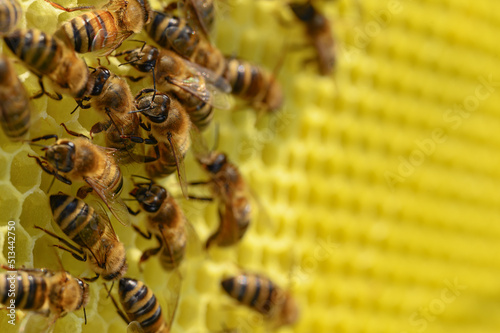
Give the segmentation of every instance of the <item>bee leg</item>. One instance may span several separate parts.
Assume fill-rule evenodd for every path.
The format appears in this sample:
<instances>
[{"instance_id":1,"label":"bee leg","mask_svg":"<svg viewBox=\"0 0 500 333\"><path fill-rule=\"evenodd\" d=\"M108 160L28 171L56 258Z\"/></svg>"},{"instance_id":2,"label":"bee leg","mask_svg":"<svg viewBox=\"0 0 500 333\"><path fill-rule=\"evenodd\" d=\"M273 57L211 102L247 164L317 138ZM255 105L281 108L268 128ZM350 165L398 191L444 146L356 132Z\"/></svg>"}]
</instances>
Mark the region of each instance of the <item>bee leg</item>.
<instances>
[{"instance_id":1,"label":"bee leg","mask_svg":"<svg viewBox=\"0 0 500 333\"><path fill-rule=\"evenodd\" d=\"M60 100L62 99L62 95L58 93L55 93L55 95L47 92L45 89L43 82L43 80L41 76L39 76L39 83L41 90L40 92L29 98L32 99L37 99L43 96L43 95L47 95L50 98L56 100Z\"/></svg>"},{"instance_id":2,"label":"bee leg","mask_svg":"<svg viewBox=\"0 0 500 333\"><path fill-rule=\"evenodd\" d=\"M77 192L77 197L81 199L85 199L89 193L91 193L93 191L92 187L88 186L83 186L79 188Z\"/></svg>"},{"instance_id":3,"label":"bee leg","mask_svg":"<svg viewBox=\"0 0 500 333\"><path fill-rule=\"evenodd\" d=\"M126 205L127 209L130 214L134 216L138 215L141 211L139 208L137 211L133 211L130 207Z\"/></svg>"},{"instance_id":4,"label":"bee leg","mask_svg":"<svg viewBox=\"0 0 500 333\"><path fill-rule=\"evenodd\" d=\"M133 82L138 82L145 78L145 76L133 77L135 76L123 76Z\"/></svg>"},{"instance_id":5,"label":"bee leg","mask_svg":"<svg viewBox=\"0 0 500 333\"><path fill-rule=\"evenodd\" d=\"M82 137L88 139L89 139L88 137L84 135L73 131L68 129L64 123L59 124L64 127L64 128L68 134L76 137Z\"/></svg>"},{"instance_id":6,"label":"bee leg","mask_svg":"<svg viewBox=\"0 0 500 333\"><path fill-rule=\"evenodd\" d=\"M204 201L208 201L212 202L214 199L210 197L200 197L189 195L188 194L188 198L194 200Z\"/></svg>"},{"instance_id":7,"label":"bee leg","mask_svg":"<svg viewBox=\"0 0 500 333\"><path fill-rule=\"evenodd\" d=\"M43 161L37 156L33 156L28 154L28 157L35 158L35 159L37 163L42 169L44 171L50 175L52 175L59 180L64 183L70 185L72 184L71 180L70 180L63 176L58 174L58 173L47 165L45 161Z\"/></svg>"},{"instance_id":8,"label":"bee leg","mask_svg":"<svg viewBox=\"0 0 500 333\"><path fill-rule=\"evenodd\" d=\"M146 88L142 89L137 95L136 93L135 100L139 99L142 95L147 93L152 92L155 90L151 88Z\"/></svg>"},{"instance_id":9,"label":"bee leg","mask_svg":"<svg viewBox=\"0 0 500 333\"><path fill-rule=\"evenodd\" d=\"M91 107L90 103L88 104L83 104L83 101L89 101L90 99L90 97L85 97L82 99L75 99L75 101L77 104L77 105L73 111L70 113L73 114L78 108L85 109L89 109Z\"/></svg>"},{"instance_id":10,"label":"bee leg","mask_svg":"<svg viewBox=\"0 0 500 333\"><path fill-rule=\"evenodd\" d=\"M86 258L85 256L81 256L76 253L75 253L68 249L60 245L53 245L53 246L65 251L69 252L74 258L80 261L86 262Z\"/></svg>"},{"instance_id":11,"label":"bee leg","mask_svg":"<svg viewBox=\"0 0 500 333\"><path fill-rule=\"evenodd\" d=\"M161 250L162 246L161 245L157 248L153 248L145 250L142 255L139 261L139 269L142 273L142 268L141 264L149 259L150 257L155 255Z\"/></svg>"},{"instance_id":12,"label":"bee leg","mask_svg":"<svg viewBox=\"0 0 500 333\"><path fill-rule=\"evenodd\" d=\"M145 158L144 162L147 163L153 162L159 159L160 158L160 154L158 145L155 145L154 148L155 154L154 158L153 156L145 156Z\"/></svg>"},{"instance_id":13,"label":"bee leg","mask_svg":"<svg viewBox=\"0 0 500 333\"><path fill-rule=\"evenodd\" d=\"M70 243L66 240L62 238L50 231L39 226L35 225L34 228L38 229L55 238L70 248L74 251L79 253L81 255L78 257L83 258L80 256L84 256L84 252L80 249L76 247ZM65 250L73 254L74 253L66 249ZM84 260L79 259L79 260L84 261L86 261L86 259Z\"/></svg>"},{"instance_id":14,"label":"bee leg","mask_svg":"<svg viewBox=\"0 0 500 333\"><path fill-rule=\"evenodd\" d=\"M108 289L106 285L107 284L103 284L105 288L108 293L108 297L110 297L117 311L117 312L120 316L125 322L128 325L130 322L129 318L126 315L120 308L118 305L118 304L111 293L111 289Z\"/></svg>"},{"instance_id":15,"label":"bee leg","mask_svg":"<svg viewBox=\"0 0 500 333\"><path fill-rule=\"evenodd\" d=\"M152 236L151 231L150 233L149 230L147 234L140 230L136 225L132 225L132 228L143 237L149 240Z\"/></svg>"},{"instance_id":16,"label":"bee leg","mask_svg":"<svg viewBox=\"0 0 500 333\"><path fill-rule=\"evenodd\" d=\"M83 6L68 8L64 7L61 5L57 3L53 2L49 0L44 0L48 3L54 7L54 8L62 10L68 12L70 12L82 10L95 9L95 7L93 6Z\"/></svg>"},{"instance_id":17,"label":"bee leg","mask_svg":"<svg viewBox=\"0 0 500 333\"><path fill-rule=\"evenodd\" d=\"M188 185L207 185L211 183L212 181L213 180L210 180L206 181L202 181L188 182Z\"/></svg>"},{"instance_id":18,"label":"bee leg","mask_svg":"<svg viewBox=\"0 0 500 333\"><path fill-rule=\"evenodd\" d=\"M94 282L98 279L100 275L96 273L96 276L92 278L81 278L87 282Z\"/></svg>"},{"instance_id":19,"label":"bee leg","mask_svg":"<svg viewBox=\"0 0 500 333\"><path fill-rule=\"evenodd\" d=\"M139 125L142 126L140 127L149 132L151 131L151 125L150 123L146 124L143 122L141 118L140 117L140 121Z\"/></svg>"},{"instance_id":20,"label":"bee leg","mask_svg":"<svg viewBox=\"0 0 500 333\"><path fill-rule=\"evenodd\" d=\"M58 138L59 137L55 134L51 134L53 135L47 135L31 139L32 140L24 141L29 143L38 141L43 140L52 139L50 138L55 138L57 142Z\"/></svg>"},{"instance_id":21,"label":"bee leg","mask_svg":"<svg viewBox=\"0 0 500 333\"><path fill-rule=\"evenodd\" d=\"M93 125L89 132L91 140L92 138L93 140L93 134L96 134L105 131L111 126L111 122L109 121L107 122L99 122Z\"/></svg>"}]
</instances>

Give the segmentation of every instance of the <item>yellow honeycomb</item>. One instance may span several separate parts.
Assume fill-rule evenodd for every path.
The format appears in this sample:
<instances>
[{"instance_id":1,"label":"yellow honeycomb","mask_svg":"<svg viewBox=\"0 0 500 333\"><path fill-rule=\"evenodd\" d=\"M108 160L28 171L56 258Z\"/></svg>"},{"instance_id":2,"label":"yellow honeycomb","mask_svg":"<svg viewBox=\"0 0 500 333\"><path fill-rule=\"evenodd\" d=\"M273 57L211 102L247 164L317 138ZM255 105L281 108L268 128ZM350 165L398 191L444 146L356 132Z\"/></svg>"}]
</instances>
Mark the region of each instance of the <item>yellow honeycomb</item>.
<instances>
[{"instance_id":1,"label":"yellow honeycomb","mask_svg":"<svg viewBox=\"0 0 500 333\"><path fill-rule=\"evenodd\" d=\"M337 44L338 65L334 76L318 77L314 63L305 65L302 61L315 55L311 48L287 53L278 76L287 96L284 109L273 116L258 117L252 110L218 111L215 120L220 126L220 149L238 164L257 196L258 211L244 240L235 248L215 249L186 261L181 268L182 282L179 304L172 328L173 332L214 332L236 327L241 332L265 332L271 329L249 310L238 305L221 291L219 280L242 269L264 273L292 292L301 307L301 318L295 326L283 328L278 332L394 333L477 332L498 332L500 328L500 259L500 197L497 192L500 187L500 117L495 107L499 105L500 69L499 63L500 3L494 0L463 1L457 0L318 1L314 2L332 21ZM16 266L59 268L51 245L54 241L33 228L34 224L58 231L53 226L46 193L52 178L44 174L26 154L41 152L23 143L12 143L0 132L0 262L6 262L6 221L16 221ZM225 52L274 68L288 45L302 46L306 42L303 27L294 20L284 1L229 0L218 2L219 14L213 42ZM75 102L66 97L60 102L42 98L34 101L30 137L54 133L62 136L61 122L84 134L99 119L91 109L70 114ZM81 311L57 320L54 332L124 332L126 327L107 298L101 283L93 283L87 313L88 325L84 325ZM137 264L141 251L154 245L114 222L115 229L127 247L130 277L142 279L159 297L167 314L168 282L172 275L162 271L156 259L149 260L140 274ZM20 24L53 33L58 24L79 13L58 12L44 1L21 1L25 16ZM181 202L202 241L217 227L216 205L197 202ZM75 275L92 276L86 265L61 252L63 267ZM186 161L188 178L196 181L205 177L190 155ZM38 89L35 78L19 65L15 66L32 94ZM16 332L19 326L8 325L6 311L0 311L0 332ZM57 181L50 192L75 193L79 183L71 188ZM125 67L117 68L118 61L112 58L110 68L122 74L137 74ZM174 192L179 192L174 178L162 183ZM144 172L140 167L128 167L129 174ZM73 6L78 2L61 0L62 5ZM133 221L141 225L142 213ZM89 66L97 63L87 56ZM134 92L143 86L135 83ZM147 39L144 34L134 38Z\"/></svg>"}]
</instances>

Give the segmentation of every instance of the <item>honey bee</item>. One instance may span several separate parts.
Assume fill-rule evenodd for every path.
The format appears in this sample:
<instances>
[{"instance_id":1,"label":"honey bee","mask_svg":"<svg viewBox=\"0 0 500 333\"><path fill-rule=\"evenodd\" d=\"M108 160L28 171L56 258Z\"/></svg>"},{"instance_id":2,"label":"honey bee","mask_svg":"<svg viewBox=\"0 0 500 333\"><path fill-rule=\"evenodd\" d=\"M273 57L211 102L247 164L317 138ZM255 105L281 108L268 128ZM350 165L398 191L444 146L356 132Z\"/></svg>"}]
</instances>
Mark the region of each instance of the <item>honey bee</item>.
<instances>
[{"instance_id":1,"label":"honey bee","mask_svg":"<svg viewBox=\"0 0 500 333\"><path fill-rule=\"evenodd\" d=\"M315 8L310 0L305 3L289 3L289 6L297 18L305 24L306 28L306 33L317 53L317 59L320 75L329 75L333 70L336 63L336 58L334 48L334 41L329 20Z\"/></svg>"},{"instance_id":2,"label":"honey bee","mask_svg":"<svg viewBox=\"0 0 500 333\"><path fill-rule=\"evenodd\" d=\"M182 58L173 52L166 50L160 50L147 44L144 47L126 51L118 55L125 55L125 60L141 72L152 73L155 85L158 90L167 93L172 93L179 99L189 115L193 124L201 129L205 129L213 116L212 111L212 107L223 109L229 109L229 102L227 94L231 89L225 80L221 80L212 73Z\"/></svg>"},{"instance_id":3,"label":"honey bee","mask_svg":"<svg viewBox=\"0 0 500 333\"><path fill-rule=\"evenodd\" d=\"M281 86L272 73L269 72L260 67L239 59L233 58L227 58L227 65L224 76L231 86L231 93L245 100L249 101L254 108L270 111L274 111L280 109L283 103L283 92Z\"/></svg>"},{"instance_id":4,"label":"honey bee","mask_svg":"<svg viewBox=\"0 0 500 333\"><path fill-rule=\"evenodd\" d=\"M121 171L113 155L117 149L101 147L93 144L86 138L78 137L73 140L65 139L58 139L57 135L47 135L45 136L33 139L29 142L51 139L53 138L57 141L52 145L43 147L42 150L45 151L45 156L41 157L29 155L28 156L36 159L37 164L46 172L66 184L72 185L72 181L84 181L89 185L81 187L78 191L78 197L85 198L87 194L93 191L103 200L116 218L124 225L130 225L128 218L127 207L119 197L122 190L123 183L123 179Z\"/></svg>"},{"instance_id":5,"label":"honey bee","mask_svg":"<svg viewBox=\"0 0 500 333\"><path fill-rule=\"evenodd\" d=\"M45 269L11 269L1 264L2 268L11 272L0 273L0 300L2 304L9 306L14 305L16 310L25 310L34 312L48 317L52 317L51 326L56 319L64 316L68 313L84 308L87 304L89 299L89 288L88 284L64 271L53 271Z\"/></svg>"},{"instance_id":6,"label":"honey bee","mask_svg":"<svg viewBox=\"0 0 500 333\"><path fill-rule=\"evenodd\" d=\"M168 289L173 291L168 301L170 315L170 319L168 322L163 318L162 309L156 297L153 293L151 289L146 286L143 282L129 278L122 278L119 282L119 286L118 293L120 302L125 311L121 310L118 304L112 295L110 295L113 303L122 319L128 324L128 332L145 333L169 333L178 303L178 291L180 287L179 279L174 279L175 284L174 287Z\"/></svg>"},{"instance_id":7,"label":"honey bee","mask_svg":"<svg viewBox=\"0 0 500 333\"><path fill-rule=\"evenodd\" d=\"M111 0L99 10L95 10L81 15L70 20L62 24L54 35L78 53L92 52L102 50L107 50L104 55L108 55L114 50L120 46L123 41L134 33L139 33L150 19L151 9L148 0ZM89 9L95 9L95 6L86 6L70 8L66 8L49 0L44 0L56 8L68 12Z\"/></svg>"},{"instance_id":8,"label":"honey bee","mask_svg":"<svg viewBox=\"0 0 500 333\"><path fill-rule=\"evenodd\" d=\"M0 35L8 33L16 26L19 21L21 17L22 10L20 5L17 0L0 0Z\"/></svg>"},{"instance_id":9,"label":"honey bee","mask_svg":"<svg viewBox=\"0 0 500 333\"><path fill-rule=\"evenodd\" d=\"M211 184L214 195L220 199L219 208L219 213L220 223L217 231L208 238L206 245L207 250L213 244L220 246L231 246L238 242L244 235L250 223L251 215L251 207L247 187L245 182L237 167L229 161L224 153L212 152L205 155L197 155L198 161L209 174L212 179L208 181L191 183L192 185Z\"/></svg>"},{"instance_id":10,"label":"honey bee","mask_svg":"<svg viewBox=\"0 0 500 333\"><path fill-rule=\"evenodd\" d=\"M285 291L272 282L269 278L251 273L241 273L239 275L225 279L221 282L222 287L227 294L241 303L262 314L277 327L285 325L292 325L298 320L299 314L299 310L295 301L292 297L289 292Z\"/></svg>"},{"instance_id":11,"label":"honey bee","mask_svg":"<svg viewBox=\"0 0 500 333\"><path fill-rule=\"evenodd\" d=\"M45 94L54 99L62 99L61 94L68 94L75 98L81 98L87 90L88 74L89 76L88 68L84 60L80 59L74 51L66 46L56 38L36 29L30 29L28 30L16 30L10 34L4 37L5 43L9 48L33 73L39 77L39 83L42 91L31 98L39 98ZM56 96L50 94L45 91L42 79L43 76L47 76L51 80L53 87L56 92Z\"/></svg>"},{"instance_id":12,"label":"honey bee","mask_svg":"<svg viewBox=\"0 0 500 333\"><path fill-rule=\"evenodd\" d=\"M89 76L89 88L84 99L76 101L83 110L92 107L109 119L107 122L100 122L94 125L89 132L91 136L102 131L106 131L105 141L107 147L118 149L117 157L121 163L127 163L134 160L148 162L156 160L156 158L145 157L135 153L134 149L136 141L127 139L131 137L134 138L140 134L140 127L144 127L137 113L129 112L135 110L134 99L129 86L126 81L113 73L104 67L98 67L91 72ZM156 144L155 140L145 139L146 144ZM83 100L90 100L90 104L83 104Z\"/></svg>"},{"instance_id":13,"label":"honey bee","mask_svg":"<svg viewBox=\"0 0 500 333\"><path fill-rule=\"evenodd\" d=\"M25 89L18 77L10 60L5 56L0 56L0 123L6 135L12 140L18 140L23 138L23 137L28 131L30 123L31 110L28 97Z\"/></svg>"},{"instance_id":14,"label":"honey bee","mask_svg":"<svg viewBox=\"0 0 500 333\"><path fill-rule=\"evenodd\" d=\"M159 45L163 48L173 50L184 58L198 65L211 71L220 77L224 73L225 65L225 58L221 51L210 43L207 38L200 38L196 31L189 25L185 19L179 18L167 13L154 12L153 17L150 24L146 25L145 29L149 36ZM189 4L194 4L190 0ZM188 5L187 8L192 7Z\"/></svg>"},{"instance_id":15,"label":"honey bee","mask_svg":"<svg viewBox=\"0 0 500 333\"><path fill-rule=\"evenodd\" d=\"M165 188L150 181L149 183L135 183L135 187L130 193L138 202L143 210L148 214L147 223L147 233L142 232L138 227L133 225L134 229L145 238L150 239L154 234L159 244L158 248L154 248L146 250L141 257L139 264L145 261L151 256L159 253L159 258L161 266L168 271L172 270L178 267L184 258L186 250L186 245L188 241L188 232L186 227L189 222L173 197ZM137 215L140 211L130 213Z\"/></svg>"},{"instance_id":16,"label":"honey bee","mask_svg":"<svg viewBox=\"0 0 500 333\"><path fill-rule=\"evenodd\" d=\"M151 132L153 137L160 141L159 146L159 160L146 164L146 170L149 176L155 178L165 176L177 171L183 193L187 193L187 189L184 162L184 157L190 146L191 142L189 134L191 127L191 122L189 116L184 108L178 100L170 95L165 93L157 93L150 89L143 89L136 97L136 107L146 119L147 127ZM154 155L150 152L150 156Z\"/></svg>"},{"instance_id":17,"label":"honey bee","mask_svg":"<svg viewBox=\"0 0 500 333\"><path fill-rule=\"evenodd\" d=\"M113 280L121 278L127 271L126 255L124 245L119 240L105 212L88 205L82 200L59 192L59 194L50 196L50 205L54 220L69 239L80 246L80 250L62 238L47 230L37 226L34 227L39 229L62 242L70 248L58 247L69 252L77 259L83 261L89 260L89 264L92 270L96 273L96 277L86 280L94 281L101 275L106 280Z\"/></svg>"}]
</instances>

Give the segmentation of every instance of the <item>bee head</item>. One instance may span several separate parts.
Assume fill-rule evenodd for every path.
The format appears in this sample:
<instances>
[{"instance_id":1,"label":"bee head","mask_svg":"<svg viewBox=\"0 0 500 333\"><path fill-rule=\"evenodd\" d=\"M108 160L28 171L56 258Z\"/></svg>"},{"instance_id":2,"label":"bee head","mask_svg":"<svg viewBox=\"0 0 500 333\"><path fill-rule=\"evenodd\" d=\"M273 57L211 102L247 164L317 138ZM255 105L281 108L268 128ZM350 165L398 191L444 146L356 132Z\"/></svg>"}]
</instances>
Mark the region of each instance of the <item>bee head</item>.
<instances>
[{"instance_id":1,"label":"bee head","mask_svg":"<svg viewBox=\"0 0 500 333\"><path fill-rule=\"evenodd\" d=\"M74 143L68 140L61 140L60 142L48 147L46 151L45 159L54 167L61 172L69 172L73 169L74 165L75 147Z\"/></svg>"},{"instance_id":2,"label":"bee head","mask_svg":"<svg viewBox=\"0 0 500 333\"><path fill-rule=\"evenodd\" d=\"M167 191L161 186L154 184L150 186L149 184L141 184L133 190L130 194L135 197L135 198L146 212L152 213L157 212L168 195Z\"/></svg>"},{"instance_id":3,"label":"bee head","mask_svg":"<svg viewBox=\"0 0 500 333\"><path fill-rule=\"evenodd\" d=\"M316 14L316 11L314 7L308 2L306 3L290 3L289 6L298 19L304 22L308 22L312 20Z\"/></svg>"},{"instance_id":4,"label":"bee head","mask_svg":"<svg viewBox=\"0 0 500 333\"><path fill-rule=\"evenodd\" d=\"M223 153L216 153L209 163L204 164L205 169L211 173L215 174L219 172L223 166L227 163L227 158L225 154Z\"/></svg>"},{"instance_id":5,"label":"bee head","mask_svg":"<svg viewBox=\"0 0 500 333\"><path fill-rule=\"evenodd\" d=\"M95 96L97 96L101 94L106 83L111 75L110 71L107 69L103 67L98 67L91 73L89 78L89 82L92 82L93 86L90 95Z\"/></svg>"},{"instance_id":6,"label":"bee head","mask_svg":"<svg viewBox=\"0 0 500 333\"><path fill-rule=\"evenodd\" d=\"M168 118L171 101L168 95L161 94L155 96L154 101L152 101L150 96L143 98L139 101L138 110L140 105L144 110L142 114L147 117L150 122L155 123L164 123Z\"/></svg>"}]
</instances>

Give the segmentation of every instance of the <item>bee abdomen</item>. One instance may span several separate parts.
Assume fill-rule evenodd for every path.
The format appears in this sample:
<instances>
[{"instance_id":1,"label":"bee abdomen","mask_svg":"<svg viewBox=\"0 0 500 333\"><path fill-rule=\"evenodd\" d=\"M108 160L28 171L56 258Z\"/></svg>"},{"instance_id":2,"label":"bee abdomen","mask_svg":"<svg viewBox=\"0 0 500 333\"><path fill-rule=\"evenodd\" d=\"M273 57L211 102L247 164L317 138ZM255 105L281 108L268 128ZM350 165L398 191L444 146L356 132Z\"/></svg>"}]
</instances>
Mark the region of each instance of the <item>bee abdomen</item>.
<instances>
[{"instance_id":1,"label":"bee abdomen","mask_svg":"<svg viewBox=\"0 0 500 333\"><path fill-rule=\"evenodd\" d=\"M190 58L194 53L199 42L199 38L185 20L158 12L155 12L152 21L146 25L146 31L151 38L162 47L169 49L173 47L182 57Z\"/></svg>"},{"instance_id":2,"label":"bee abdomen","mask_svg":"<svg viewBox=\"0 0 500 333\"><path fill-rule=\"evenodd\" d=\"M87 205L84 201L62 193L50 196L50 205L54 219L64 233L72 240L81 246L91 246L99 240L99 236L105 231L101 228L93 228L91 232L95 233L95 237L85 242L80 238L80 233L91 225L96 226L98 225L98 217L92 208Z\"/></svg>"},{"instance_id":3,"label":"bee abdomen","mask_svg":"<svg viewBox=\"0 0 500 333\"><path fill-rule=\"evenodd\" d=\"M8 137L14 140L19 139L29 130L31 112L29 104L29 100L25 89L18 77L10 60L3 55L0 59L0 124Z\"/></svg>"},{"instance_id":4,"label":"bee abdomen","mask_svg":"<svg viewBox=\"0 0 500 333\"><path fill-rule=\"evenodd\" d=\"M76 52L81 53L91 52L103 49L114 44L118 36L114 16L108 11L101 10L97 11L89 12L74 18L66 22L56 31L55 36L59 38L76 51Z\"/></svg>"},{"instance_id":5,"label":"bee abdomen","mask_svg":"<svg viewBox=\"0 0 500 333\"><path fill-rule=\"evenodd\" d=\"M160 262L163 268L168 271L177 268L180 264L184 258L185 252L186 243L182 244L184 245L171 249L165 245L163 250L160 256Z\"/></svg>"},{"instance_id":6,"label":"bee abdomen","mask_svg":"<svg viewBox=\"0 0 500 333\"><path fill-rule=\"evenodd\" d=\"M16 26L19 20L22 13L22 10L17 0L0 0L0 34L7 33Z\"/></svg>"},{"instance_id":7,"label":"bee abdomen","mask_svg":"<svg viewBox=\"0 0 500 333\"><path fill-rule=\"evenodd\" d=\"M229 82L232 88L232 94L236 95L250 102L256 106L264 107L269 110L272 111L280 108L283 102L283 95L281 87L272 74L259 67L238 59L227 59L227 63L224 75L225 79Z\"/></svg>"},{"instance_id":8,"label":"bee abdomen","mask_svg":"<svg viewBox=\"0 0 500 333\"><path fill-rule=\"evenodd\" d=\"M61 59L63 45L57 39L52 37L37 29L31 29L27 30L16 30L12 33L4 37L5 42L11 51L29 67L35 72L41 74L48 74L55 70Z\"/></svg>"},{"instance_id":9,"label":"bee abdomen","mask_svg":"<svg viewBox=\"0 0 500 333\"><path fill-rule=\"evenodd\" d=\"M170 152L170 150L165 143L159 142L158 144L160 153L160 157L158 160L146 164L146 171L150 177L154 178L166 176L171 174L175 172L177 168L176 161L174 157ZM150 156L154 156L153 150L151 148L148 154ZM182 156L178 158L185 158Z\"/></svg>"},{"instance_id":10,"label":"bee abdomen","mask_svg":"<svg viewBox=\"0 0 500 333\"><path fill-rule=\"evenodd\" d=\"M229 278L222 281L221 284L223 288L229 296L265 315L269 314L272 309L273 304L276 292L277 292L276 287L269 279L250 274L241 274L241 275Z\"/></svg>"},{"instance_id":11,"label":"bee abdomen","mask_svg":"<svg viewBox=\"0 0 500 333\"><path fill-rule=\"evenodd\" d=\"M49 287L48 289L46 278L30 274L26 272L18 271L16 271L0 274L0 299L2 304L9 305L12 299L14 299L16 308L26 310L42 310L48 297Z\"/></svg>"},{"instance_id":12,"label":"bee abdomen","mask_svg":"<svg viewBox=\"0 0 500 333\"><path fill-rule=\"evenodd\" d=\"M162 316L162 310L156 298L150 289L140 281L128 278L122 278L119 283L119 294L120 300L127 314L132 321L138 321L145 333L152 332L160 332L164 329L166 325Z\"/></svg>"}]
</instances>

